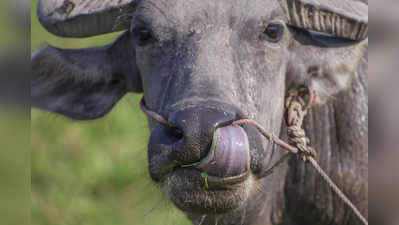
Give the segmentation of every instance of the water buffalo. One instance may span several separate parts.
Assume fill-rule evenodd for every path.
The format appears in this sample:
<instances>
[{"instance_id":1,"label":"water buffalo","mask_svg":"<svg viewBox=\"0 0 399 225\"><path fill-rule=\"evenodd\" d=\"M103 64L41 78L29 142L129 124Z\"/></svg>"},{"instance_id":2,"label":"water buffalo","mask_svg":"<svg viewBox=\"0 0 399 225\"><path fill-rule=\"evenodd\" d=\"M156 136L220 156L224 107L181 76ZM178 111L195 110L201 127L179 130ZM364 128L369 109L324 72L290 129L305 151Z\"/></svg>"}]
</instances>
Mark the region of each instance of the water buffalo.
<instances>
[{"instance_id":1,"label":"water buffalo","mask_svg":"<svg viewBox=\"0 0 399 225\"><path fill-rule=\"evenodd\" d=\"M149 169L152 180L161 187L174 204L183 211L194 224L211 225L246 225L361 224L358 220L311 168L294 157L265 179L257 176L284 153L271 143L264 141L254 129L248 126L238 127L228 126L235 120L249 118L257 121L270 132L285 138L285 126L283 120L285 95L288 89L306 87L317 94L317 105L310 111L304 126L318 154L317 158L321 165L364 214L368 216L368 129L367 88L368 6L364 1L354 0L97 0L40 0L37 14L43 26L56 35L67 37L86 37L127 29L112 45L86 49L63 49L47 46L35 52L32 57L33 76L31 90L33 106L79 120L91 120L104 116L128 92L143 93L146 106L166 118L169 125L165 126L149 117L151 133L148 149ZM202 167L197 167L209 156L215 132L225 144L225 155ZM204 175L212 175L213 179L207 183Z\"/></svg>"}]
</instances>

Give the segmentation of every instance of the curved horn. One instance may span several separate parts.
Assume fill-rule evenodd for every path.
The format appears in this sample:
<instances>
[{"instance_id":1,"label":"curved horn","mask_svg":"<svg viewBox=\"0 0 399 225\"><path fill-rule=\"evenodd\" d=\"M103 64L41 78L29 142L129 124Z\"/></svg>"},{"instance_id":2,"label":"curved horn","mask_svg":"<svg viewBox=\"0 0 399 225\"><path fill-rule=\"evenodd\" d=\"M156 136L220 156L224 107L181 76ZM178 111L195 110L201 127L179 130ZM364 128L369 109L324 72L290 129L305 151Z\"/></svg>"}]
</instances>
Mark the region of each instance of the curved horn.
<instances>
[{"instance_id":1,"label":"curved horn","mask_svg":"<svg viewBox=\"0 0 399 225\"><path fill-rule=\"evenodd\" d=\"M50 32L56 35L66 37L88 37L122 30L127 29L130 23L130 16L135 8L137 0L40 0L37 9L37 13L40 23Z\"/></svg>"},{"instance_id":2,"label":"curved horn","mask_svg":"<svg viewBox=\"0 0 399 225\"><path fill-rule=\"evenodd\" d=\"M358 0L281 0L288 16L288 24L297 27L301 28L329 34L334 36L358 41L366 39L368 35L368 5Z\"/></svg>"}]
</instances>

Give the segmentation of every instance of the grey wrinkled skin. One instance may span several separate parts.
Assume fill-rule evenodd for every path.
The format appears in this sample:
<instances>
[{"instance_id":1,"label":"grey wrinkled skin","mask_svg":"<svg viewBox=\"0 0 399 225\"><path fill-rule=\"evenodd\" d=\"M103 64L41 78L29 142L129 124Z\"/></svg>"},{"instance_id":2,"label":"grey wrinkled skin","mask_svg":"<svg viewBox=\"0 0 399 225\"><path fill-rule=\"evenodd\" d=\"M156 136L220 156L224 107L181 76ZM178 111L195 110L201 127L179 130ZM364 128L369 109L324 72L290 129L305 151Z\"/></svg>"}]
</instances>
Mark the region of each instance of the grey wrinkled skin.
<instances>
[{"instance_id":1,"label":"grey wrinkled skin","mask_svg":"<svg viewBox=\"0 0 399 225\"><path fill-rule=\"evenodd\" d=\"M131 91L144 93L145 102L149 108L170 119L180 112L194 110L190 130L197 139L184 146L186 150L178 156L191 163L199 160L207 154L201 145L211 140L195 135L208 120L206 112L211 111L226 112L226 117L238 119L246 117L257 121L270 132L285 138L283 119L285 94L288 89L306 86L318 93L317 106L311 110L305 124L313 146L317 149L321 165L367 217L368 211L368 137L367 62L365 58L368 40L352 41L323 37L288 25L286 13L279 1L269 0L172 0L143 0L138 3L132 18L130 30L113 44L99 48L80 50L65 50L47 47L36 53L32 59L33 76L32 89L33 106L60 113L72 118L85 120L98 118L106 114L124 94ZM197 225L292 225L315 224L355 225L361 223L331 191L310 166L306 166L294 157L269 177L258 179L255 175L266 169L283 154L283 150L277 149L248 127L244 127L249 137L251 174L246 180L225 190L204 189L203 183L192 169L167 170L166 166L174 163L171 157L173 150L165 147L168 143L162 138L167 129L150 118L149 169L152 177L174 203ZM271 42L264 38L263 32L270 23L284 25L284 34L278 43ZM154 40L143 46L138 45L133 32L141 26L151 30Z\"/></svg>"}]
</instances>

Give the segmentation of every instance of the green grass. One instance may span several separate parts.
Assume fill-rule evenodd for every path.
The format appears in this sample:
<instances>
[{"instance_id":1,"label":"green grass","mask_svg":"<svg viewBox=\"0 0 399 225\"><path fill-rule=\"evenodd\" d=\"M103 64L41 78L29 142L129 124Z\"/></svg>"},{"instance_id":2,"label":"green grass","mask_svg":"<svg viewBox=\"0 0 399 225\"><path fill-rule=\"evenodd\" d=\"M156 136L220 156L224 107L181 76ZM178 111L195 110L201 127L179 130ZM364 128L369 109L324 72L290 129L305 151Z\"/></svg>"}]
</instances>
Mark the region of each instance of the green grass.
<instances>
[{"instance_id":1,"label":"green grass","mask_svg":"<svg viewBox=\"0 0 399 225\"><path fill-rule=\"evenodd\" d=\"M128 94L105 118L89 122L76 122L54 114L33 109L31 113L31 200L32 204L31 213L31 225L130 225L134 224L143 225L185 225L190 224L185 218L167 199L151 181L147 170L147 143L149 136L146 119L143 113L139 111L138 103L141 96L136 94ZM110 34L88 39L63 39L50 34L41 27L35 15L37 0L32 0L32 14L31 37L32 51L39 46L46 43L65 48L77 48L107 44L113 41L118 34Z\"/></svg>"}]
</instances>

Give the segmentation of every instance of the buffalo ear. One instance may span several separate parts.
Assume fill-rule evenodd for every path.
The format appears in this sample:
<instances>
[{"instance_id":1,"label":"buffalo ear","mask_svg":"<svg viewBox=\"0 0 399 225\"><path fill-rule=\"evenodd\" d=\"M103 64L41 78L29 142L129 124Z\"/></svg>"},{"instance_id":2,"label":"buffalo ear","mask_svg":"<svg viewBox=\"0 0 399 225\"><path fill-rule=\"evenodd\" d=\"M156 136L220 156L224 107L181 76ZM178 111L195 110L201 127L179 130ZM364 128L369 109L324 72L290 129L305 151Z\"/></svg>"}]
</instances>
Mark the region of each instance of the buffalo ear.
<instances>
[{"instance_id":1,"label":"buffalo ear","mask_svg":"<svg viewBox=\"0 0 399 225\"><path fill-rule=\"evenodd\" d=\"M33 54L31 61L32 70L31 93L31 106L62 114L73 119L82 120L89 120L101 117L108 113L117 102L121 98L129 91L138 92L142 92L141 80L136 65L135 51L129 40L129 33L126 32L113 43L106 46L84 49L59 49L51 46L47 46Z\"/></svg>"},{"instance_id":2,"label":"buffalo ear","mask_svg":"<svg viewBox=\"0 0 399 225\"><path fill-rule=\"evenodd\" d=\"M360 64L365 61L366 53L368 45L368 39L361 41L356 41L339 38L312 32L295 28L290 28L293 38L293 42L289 45L290 55L287 70L286 87L289 89L304 86L317 93L317 104L323 104L332 96L348 87L354 77L357 73Z\"/></svg>"}]
</instances>

